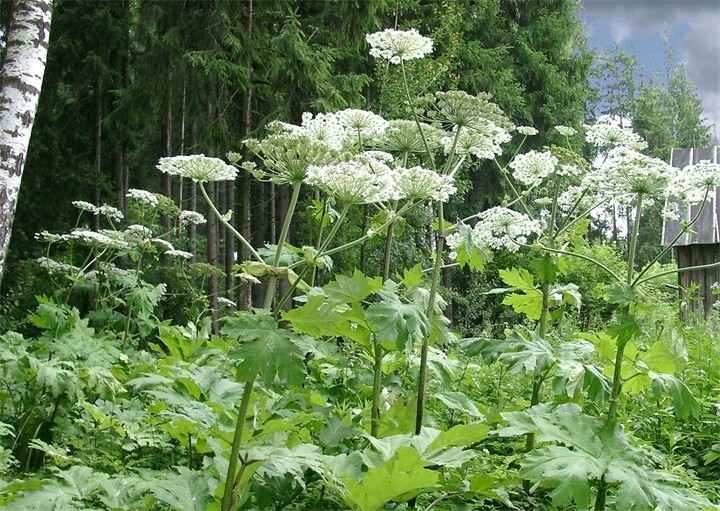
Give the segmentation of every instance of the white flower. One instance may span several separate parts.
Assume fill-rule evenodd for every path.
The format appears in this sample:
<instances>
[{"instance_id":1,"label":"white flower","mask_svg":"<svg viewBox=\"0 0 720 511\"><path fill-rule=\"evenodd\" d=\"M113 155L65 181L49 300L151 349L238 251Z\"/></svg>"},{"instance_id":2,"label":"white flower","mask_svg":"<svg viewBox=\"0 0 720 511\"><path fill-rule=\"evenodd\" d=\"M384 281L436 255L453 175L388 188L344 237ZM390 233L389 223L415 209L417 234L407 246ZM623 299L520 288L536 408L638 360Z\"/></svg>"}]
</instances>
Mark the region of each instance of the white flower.
<instances>
[{"instance_id":1,"label":"white flower","mask_svg":"<svg viewBox=\"0 0 720 511\"><path fill-rule=\"evenodd\" d=\"M169 242L166 240L159 238L154 238L150 240L150 241L160 246L164 249L166 254L171 251L175 250L174 246Z\"/></svg>"},{"instance_id":2,"label":"white flower","mask_svg":"<svg viewBox=\"0 0 720 511\"><path fill-rule=\"evenodd\" d=\"M668 185L668 195L681 201L690 204L695 204L703 200L709 187L720 185L720 164L712 163L708 161L701 161L696 164L690 165L683 168L681 172L676 172L672 177ZM713 193L707 194L707 200L713 200Z\"/></svg>"},{"instance_id":3,"label":"white flower","mask_svg":"<svg viewBox=\"0 0 720 511\"><path fill-rule=\"evenodd\" d=\"M184 251L174 249L170 249L165 251L164 254L173 257L177 257L185 259L192 259L193 255L191 253Z\"/></svg>"},{"instance_id":4,"label":"white flower","mask_svg":"<svg viewBox=\"0 0 720 511\"><path fill-rule=\"evenodd\" d=\"M159 202L158 197L153 193L145 190L139 189L129 189L126 195L126 197L136 200L138 203L146 205L153 208L157 206Z\"/></svg>"},{"instance_id":5,"label":"white flower","mask_svg":"<svg viewBox=\"0 0 720 511\"><path fill-rule=\"evenodd\" d=\"M66 263L59 262L47 257L41 257L37 259L37 263L43 268L51 272L55 272L71 274L79 274L81 270L77 267Z\"/></svg>"},{"instance_id":6,"label":"white flower","mask_svg":"<svg viewBox=\"0 0 720 511\"><path fill-rule=\"evenodd\" d=\"M602 149L609 149L614 147L623 146L639 151L647 148L647 143L637 134L628 128L623 128L613 123L605 122L592 125L585 125L586 131L586 141Z\"/></svg>"},{"instance_id":7,"label":"white flower","mask_svg":"<svg viewBox=\"0 0 720 511\"><path fill-rule=\"evenodd\" d=\"M198 155L164 157L160 159L157 168L161 171L170 174L192 179L196 181L219 181L234 180L237 174L237 169L217 158L209 157L200 154Z\"/></svg>"},{"instance_id":8,"label":"white flower","mask_svg":"<svg viewBox=\"0 0 720 511\"><path fill-rule=\"evenodd\" d=\"M335 113L348 138L354 138L356 142L361 140L364 145L369 141L373 141L378 139L382 136L390 123L375 113L363 110L353 109L346 109Z\"/></svg>"},{"instance_id":9,"label":"white flower","mask_svg":"<svg viewBox=\"0 0 720 511\"><path fill-rule=\"evenodd\" d=\"M562 125L557 125L554 129L561 135L568 137L574 136L577 132L574 128Z\"/></svg>"},{"instance_id":10,"label":"white flower","mask_svg":"<svg viewBox=\"0 0 720 511\"><path fill-rule=\"evenodd\" d=\"M83 243L87 245L96 247L123 250L129 249L130 245L124 241L114 237L108 236L106 232L97 232L85 229L76 229L69 234L69 239L75 240Z\"/></svg>"},{"instance_id":11,"label":"white flower","mask_svg":"<svg viewBox=\"0 0 720 511\"><path fill-rule=\"evenodd\" d=\"M533 136L538 134L538 130L536 128L528 126L518 126L517 128L516 126L516 131L522 135L527 136Z\"/></svg>"},{"instance_id":12,"label":"white flower","mask_svg":"<svg viewBox=\"0 0 720 511\"><path fill-rule=\"evenodd\" d=\"M40 231L42 232L36 233L35 238L39 241L50 243L55 243L65 241L70 237L64 233L63 235L51 233L47 231Z\"/></svg>"},{"instance_id":13,"label":"white flower","mask_svg":"<svg viewBox=\"0 0 720 511\"><path fill-rule=\"evenodd\" d=\"M385 59L394 64L399 64L403 61L422 58L433 51L433 44L432 39L423 36L415 29L404 31L387 29L371 34L366 34L366 40L371 45L370 53L373 57Z\"/></svg>"},{"instance_id":14,"label":"white flower","mask_svg":"<svg viewBox=\"0 0 720 511\"><path fill-rule=\"evenodd\" d=\"M412 199L431 199L435 201L446 202L456 191L453 178L450 176L438 174L437 172L420 166L416 166L411 168L395 168L394 185L400 193L403 198Z\"/></svg>"},{"instance_id":15,"label":"white flower","mask_svg":"<svg viewBox=\"0 0 720 511\"><path fill-rule=\"evenodd\" d=\"M611 150L606 159L600 167L593 169L584 177L582 184L587 189L615 199L622 203L632 201L634 197L640 194L647 199L646 204L651 206L654 198L665 198L668 184L672 179L677 170L661 160L644 155L630 148L621 146Z\"/></svg>"},{"instance_id":16,"label":"white flower","mask_svg":"<svg viewBox=\"0 0 720 511\"><path fill-rule=\"evenodd\" d=\"M179 218L180 224L184 226L189 224L200 225L205 224L207 221L205 217L200 213L194 211L184 210L180 213Z\"/></svg>"},{"instance_id":17,"label":"white flower","mask_svg":"<svg viewBox=\"0 0 720 511\"><path fill-rule=\"evenodd\" d=\"M236 303L224 297L218 297L217 299L218 303L223 305L227 307L237 307Z\"/></svg>"},{"instance_id":18,"label":"white flower","mask_svg":"<svg viewBox=\"0 0 720 511\"><path fill-rule=\"evenodd\" d=\"M509 165L514 171L513 176L519 182L529 187L537 186L549 175L555 172L558 160L550 151L540 152L532 150L527 153L517 155Z\"/></svg>"},{"instance_id":19,"label":"white flower","mask_svg":"<svg viewBox=\"0 0 720 511\"><path fill-rule=\"evenodd\" d=\"M126 239L133 241L137 243L149 238L152 236L152 230L145 226L137 224L132 224L125 229L124 234Z\"/></svg>"},{"instance_id":20,"label":"white flower","mask_svg":"<svg viewBox=\"0 0 720 511\"><path fill-rule=\"evenodd\" d=\"M337 115L333 113L319 113L314 116L310 112L305 112L302 116L302 121L301 126L303 134L325 144L329 147L335 150L342 150L345 144L347 138L346 131Z\"/></svg>"},{"instance_id":21,"label":"white flower","mask_svg":"<svg viewBox=\"0 0 720 511\"><path fill-rule=\"evenodd\" d=\"M77 200L79 201L74 201L73 200L72 205L81 210L84 211L90 212L94 214L97 214L97 206L88 202Z\"/></svg>"},{"instance_id":22,"label":"white flower","mask_svg":"<svg viewBox=\"0 0 720 511\"><path fill-rule=\"evenodd\" d=\"M311 165L307 170L306 182L311 185L318 186L322 188L342 202L349 204L364 204L380 202L392 199L393 186L389 176L391 170L385 162L367 155L361 154L348 161L321 166Z\"/></svg>"},{"instance_id":23,"label":"white flower","mask_svg":"<svg viewBox=\"0 0 720 511\"><path fill-rule=\"evenodd\" d=\"M112 220L120 222L124 217L123 213L118 209L114 207L106 205L104 205L97 208L96 214L102 215Z\"/></svg>"},{"instance_id":24,"label":"white flower","mask_svg":"<svg viewBox=\"0 0 720 511\"><path fill-rule=\"evenodd\" d=\"M242 280L248 283L253 284L260 284L261 282L258 278L250 274L242 272L238 274L238 277Z\"/></svg>"},{"instance_id":25,"label":"white flower","mask_svg":"<svg viewBox=\"0 0 720 511\"><path fill-rule=\"evenodd\" d=\"M503 207L495 207L478 214L479 220L471 231L460 229L446 238L447 244L451 250L455 251L466 242L466 236L470 235L472 244L480 248L488 246L496 250L505 249L514 252L520 248L520 244L525 244L530 236L534 234L539 235L542 230L539 222L532 220L528 216Z\"/></svg>"}]
</instances>

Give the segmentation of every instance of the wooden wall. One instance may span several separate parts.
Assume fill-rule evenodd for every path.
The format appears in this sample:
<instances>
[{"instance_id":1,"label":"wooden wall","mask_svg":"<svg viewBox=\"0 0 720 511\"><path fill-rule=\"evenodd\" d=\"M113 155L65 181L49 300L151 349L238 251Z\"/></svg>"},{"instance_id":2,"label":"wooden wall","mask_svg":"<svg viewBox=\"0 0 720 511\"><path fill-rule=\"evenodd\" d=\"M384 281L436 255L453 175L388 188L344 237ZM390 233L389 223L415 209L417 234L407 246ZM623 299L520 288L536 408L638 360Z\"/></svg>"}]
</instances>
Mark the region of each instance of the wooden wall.
<instances>
[{"instance_id":1,"label":"wooden wall","mask_svg":"<svg viewBox=\"0 0 720 511\"><path fill-rule=\"evenodd\" d=\"M693 281L698 287L696 296L704 297L702 300L690 300L689 306L696 316L703 317L709 316L713 302L720 299L720 295L712 296L711 291L712 284L720 281L720 266L711 269L690 271L678 273L681 289L689 289ZM683 268L720 262L720 244L700 244L675 247L678 267ZM681 290L681 299L686 299Z\"/></svg>"}]
</instances>

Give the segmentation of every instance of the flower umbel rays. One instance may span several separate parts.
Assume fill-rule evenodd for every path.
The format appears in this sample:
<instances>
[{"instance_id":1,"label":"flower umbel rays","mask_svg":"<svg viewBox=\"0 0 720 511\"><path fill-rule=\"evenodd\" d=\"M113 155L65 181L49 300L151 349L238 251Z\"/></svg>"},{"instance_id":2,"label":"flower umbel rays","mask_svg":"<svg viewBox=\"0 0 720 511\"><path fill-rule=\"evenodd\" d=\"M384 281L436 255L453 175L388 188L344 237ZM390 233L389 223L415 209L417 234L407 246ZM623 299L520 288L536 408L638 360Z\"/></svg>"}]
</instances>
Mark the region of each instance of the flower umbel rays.
<instances>
[{"instance_id":1,"label":"flower umbel rays","mask_svg":"<svg viewBox=\"0 0 720 511\"><path fill-rule=\"evenodd\" d=\"M191 179L202 182L211 181L219 181L234 180L237 174L237 170L232 166L217 158L209 157L200 154L198 155L182 155L170 157L162 157L156 167L161 171L171 175L175 175Z\"/></svg>"},{"instance_id":2,"label":"flower umbel rays","mask_svg":"<svg viewBox=\"0 0 720 511\"><path fill-rule=\"evenodd\" d=\"M423 58L433 51L433 44L432 39L422 36L417 30L413 29L403 31L387 29L382 31L366 35L366 40L370 44L371 48L369 52L373 57L387 60L393 64L399 64L404 61Z\"/></svg>"}]
</instances>

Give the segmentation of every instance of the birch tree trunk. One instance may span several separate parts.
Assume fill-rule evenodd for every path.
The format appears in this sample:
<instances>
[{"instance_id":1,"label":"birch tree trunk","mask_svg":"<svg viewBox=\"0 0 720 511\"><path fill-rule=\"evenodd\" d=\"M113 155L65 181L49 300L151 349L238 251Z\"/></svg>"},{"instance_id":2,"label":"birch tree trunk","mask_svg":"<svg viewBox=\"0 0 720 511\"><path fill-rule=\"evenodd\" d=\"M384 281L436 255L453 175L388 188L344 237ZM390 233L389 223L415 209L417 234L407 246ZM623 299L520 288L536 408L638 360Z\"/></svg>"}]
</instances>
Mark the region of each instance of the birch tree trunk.
<instances>
[{"instance_id":1,"label":"birch tree trunk","mask_svg":"<svg viewBox=\"0 0 720 511\"><path fill-rule=\"evenodd\" d=\"M12 20L9 28L5 59L0 70L0 284L2 279L23 170L44 74L50 29L52 6L52 0L18 0L14 2Z\"/></svg>"}]
</instances>

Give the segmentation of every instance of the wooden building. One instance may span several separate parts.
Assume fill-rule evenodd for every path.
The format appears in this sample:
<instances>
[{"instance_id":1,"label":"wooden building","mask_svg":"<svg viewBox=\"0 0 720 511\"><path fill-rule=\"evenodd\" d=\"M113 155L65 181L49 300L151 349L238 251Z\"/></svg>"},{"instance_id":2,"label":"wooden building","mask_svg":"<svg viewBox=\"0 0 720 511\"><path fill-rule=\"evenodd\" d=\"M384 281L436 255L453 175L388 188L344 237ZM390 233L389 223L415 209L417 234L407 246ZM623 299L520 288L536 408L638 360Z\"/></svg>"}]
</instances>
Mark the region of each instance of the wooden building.
<instances>
[{"instance_id":1,"label":"wooden building","mask_svg":"<svg viewBox=\"0 0 720 511\"><path fill-rule=\"evenodd\" d=\"M679 221L668 221L664 223L662 242L664 247L673 243L673 250L679 269L720 262L720 187L715 187L710 196L710 200L704 207L697 222L691 228L692 233L683 233L674 243L673 242L683 230ZM712 295L712 287L720 282L720 266L711 269L687 271L678 274L678 283L681 289L681 298L689 302L688 306L696 316L708 317L712 309L713 302L720 299L720 295ZM673 149L671 156L671 164L680 169L703 160L720 163L720 145L709 148L693 149ZM701 205L696 205L689 208L679 204L679 215L681 220L690 220L696 216ZM690 289L693 285L697 287L693 296L684 296L684 290Z\"/></svg>"}]
</instances>

